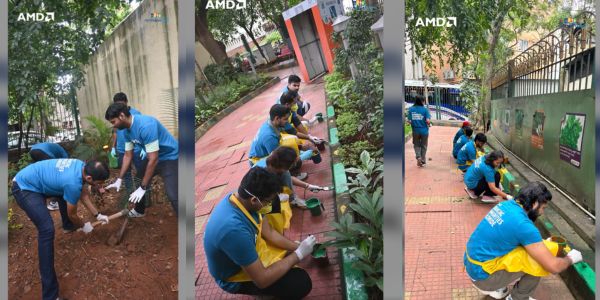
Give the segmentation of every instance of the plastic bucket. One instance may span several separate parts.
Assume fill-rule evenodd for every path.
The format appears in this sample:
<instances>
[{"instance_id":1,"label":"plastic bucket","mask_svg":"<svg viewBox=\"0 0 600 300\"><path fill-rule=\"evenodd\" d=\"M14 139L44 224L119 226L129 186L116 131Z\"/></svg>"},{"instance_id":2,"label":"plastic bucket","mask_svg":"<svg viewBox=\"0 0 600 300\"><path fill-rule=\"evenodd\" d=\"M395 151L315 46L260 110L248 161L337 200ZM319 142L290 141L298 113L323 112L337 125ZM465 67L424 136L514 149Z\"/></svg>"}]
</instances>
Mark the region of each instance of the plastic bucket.
<instances>
[{"instance_id":1,"label":"plastic bucket","mask_svg":"<svg viewBox=\"0 0 600 300\"><path fill-rule=\"evenodd\" d=\"M558 244L559 248L558 249L557 256L560 257L564 257L565 255L565 248L567 245L566 239L562 237L558 236L552 236L550 240Z\"/></svg>"},{"instance_id":2,"label":"plastic bucket","mask_svg":"<svg viewBox=\"0 0 600 300\"><path fill-rule=\"evenodd\" d=\"M115 169L118 168L118 161L117 157L116 157L109 153L108 157L109 159L109 168Z\"/></svg>"},{"instance_id":3,"label":"plastic bucket","mask_svg":"<svg viewBox=\"0 0 600 300\"><path fill-rule=\"evenodd\" d=\"M324 210L324 207L320 200L316 198L311 198L307 200L306 201L306 205L308 209L309 209L312 216L319 216L322 214L322 210Z\"/></svg>"},{"instance_id":4,"label":"plastic bucket","mask_svg":"<svg viewBox=\"0 0 600 300\"><path fill-rule=\"evenodd\" d=\"M315 244L314 249L311 255L312 257L315 261L318 266L325 266L329 265L328 255L327 252L326 248L324 247L319 243Z\"/></svg>"},{"instance_id":5,"label":"plastic bucket","mask_svg":"<svg viewBox=\"0 0 600 300\"><path fill-rule=\"evenodd\" d=\"M324 151L325 149L325 142L323 141L318 142L320 143L316 143L316 145L319 151Z\"/></svg>"},{"instance_id":6,"label":"plastic bucket","mask_svg":"<svg viewBox=\"0 0 600 300\"><path fill-rule=\"evenodd\" d=\"M313 157L312 155L311 159L315 164L319 164L322 160L321 156L319 152L315 151L314 153L313 151Z\"/></svg>"}]
</instances>

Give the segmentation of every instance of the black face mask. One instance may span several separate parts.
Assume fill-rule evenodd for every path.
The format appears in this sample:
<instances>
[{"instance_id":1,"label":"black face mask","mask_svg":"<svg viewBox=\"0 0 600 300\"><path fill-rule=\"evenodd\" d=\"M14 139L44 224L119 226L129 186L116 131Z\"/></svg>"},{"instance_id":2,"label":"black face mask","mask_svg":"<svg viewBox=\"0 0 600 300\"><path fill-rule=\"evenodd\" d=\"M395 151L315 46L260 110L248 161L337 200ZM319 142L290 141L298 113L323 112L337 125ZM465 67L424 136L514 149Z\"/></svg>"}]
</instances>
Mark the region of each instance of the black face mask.
<instances>
[{"instance_id":1,"label":"black face mask","mask_svg":"<svg viewBox=\"0 0 600 300\"><path fill-rule=\"evenodd\" d=\"M533 222L535 222L538 217L539 217L539 213L538 209L532 209L526 214L528 214L528 218Z\"/></svg>"}]
</instances>

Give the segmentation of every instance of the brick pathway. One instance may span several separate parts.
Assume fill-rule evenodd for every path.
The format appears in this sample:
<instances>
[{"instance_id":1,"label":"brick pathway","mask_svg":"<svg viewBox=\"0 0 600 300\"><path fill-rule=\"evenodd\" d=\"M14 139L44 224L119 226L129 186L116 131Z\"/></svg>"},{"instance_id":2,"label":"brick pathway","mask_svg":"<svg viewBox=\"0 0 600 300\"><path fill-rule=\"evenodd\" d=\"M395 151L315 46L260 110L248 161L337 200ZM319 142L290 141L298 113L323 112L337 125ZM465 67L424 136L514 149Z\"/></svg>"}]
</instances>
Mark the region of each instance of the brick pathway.
<instances>
[{"instance_id":1,"label":"brick pathway","mask_svg":"<svg viewBox=\"0 0 600 300\"><path fill-rule=\"evenodd\" d=\"M412 140L406 144L405 197L405 283L406 299L486 299L475 290L463 267L463 255L466 243L471 233L492 206L487 204L474 204L466 194L460 173L456 168L452 155L452 139L458 128L433 126L430 131L427 157L431 158L425 168L417 168ZM533 297L539 300L556 299L574 299L563 282L557 274L543 278Z\"/></svg>"},{"instance_id":2,"label":"brick pathway","mask_svg":"<svg viewBox=\"0 0 600 300\"><path fill-rule=\"evenodd\" d=\"M278 84L270 88L226 117L213 127L196 143L195 182L196 199L195 210L196 254L195 252L196 299L251 299L253 298L227 294L220 289L215 283L207 268L202 241L205 223L215 204L223 198L226 193L236 190L242 178L249 169L247 153L254 137L259 128L268 117L268 111L286 84L288 75L293 74L293 69L273 72L283 80ZM323 234L333 229L328 225L334 218L334 192L320 192L316 194L307 191L305 196L303 189L296 189L297 194L303 198L318 197L325 206L325 213L320 217L311 217L310 212L294 208L290 228L284 235L293 240L301 240L309 234L316 234L318 240L323 240ZM342 299L340 269L337 251L329 248L328 253L330 265L324 268L317 267L310 259L306 259L299 265L309 272L313 283L313 289L308 299ZM303 164L302 171L309 174L307 182L323 186L332 186L332 178L329 149L322 154L322 162L316 166L310 161ZM313 84L301 84L301 95L311 103L311 109L308 114L309 118L318 112L325 112L324 82L320 80ZM328 140L327 125L323 122L312 128L310 133Z\"/></svg>"}]
</instances>

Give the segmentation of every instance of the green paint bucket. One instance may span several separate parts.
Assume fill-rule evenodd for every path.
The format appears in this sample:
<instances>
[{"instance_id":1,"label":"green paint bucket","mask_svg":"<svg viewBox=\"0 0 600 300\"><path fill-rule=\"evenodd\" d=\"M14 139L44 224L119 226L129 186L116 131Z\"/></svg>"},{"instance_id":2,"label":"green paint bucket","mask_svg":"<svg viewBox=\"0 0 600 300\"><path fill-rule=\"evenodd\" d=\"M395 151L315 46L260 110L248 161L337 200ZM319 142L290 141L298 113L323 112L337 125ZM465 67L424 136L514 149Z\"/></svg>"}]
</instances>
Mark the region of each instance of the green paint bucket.
<instances>
[{"instance_id":1,"label":"green paint bucket","mask_svg":"<svg viewBox=\"0 0 600 300\"><path fill-rule=\"evenodd\" d=\"M118 161L117 157L116 157L109 153L108 157L109 159L109 168L115 169L118 168Z\"/></svg>"},{"instance_id":2,"label":"green paint bucket","mask_svg":"<svg viewBox=\"0 0 600 300\"><path fill-rule=\"evenodd\" d=\"M308 209L309 209L312 216L319 216L322 214L322 210L324 210L324 207L320 200L316 198L311 198L307 200L306 201L306 205Z\"/></svg>"},{"instance_id":3,"label":"green paint bucket","mask_svg":"<svg viewBox=\"0 0 600 300\"><path fill-rule=\"evenodd\" d=\"M329 262L326 248L321 245L323 244L318 243L314 245L314 249L311 255L312 257L315 261L317 265L321 266L325 266L329 265Z\"/></svg>"},{"instance_id":4,"label":"green paint bucket","mask_svg":"<svg viewBox=\"0 0 600 300\"><path fill-rule=\"evenodd\" d=\"M558 236L551 236L551 241L552 241L558 244L559 248L557 254L558 257L563 257L566 255L565 250L565 248L567 245L566 239L562 237Z\"/></svg>"}]
</instances>

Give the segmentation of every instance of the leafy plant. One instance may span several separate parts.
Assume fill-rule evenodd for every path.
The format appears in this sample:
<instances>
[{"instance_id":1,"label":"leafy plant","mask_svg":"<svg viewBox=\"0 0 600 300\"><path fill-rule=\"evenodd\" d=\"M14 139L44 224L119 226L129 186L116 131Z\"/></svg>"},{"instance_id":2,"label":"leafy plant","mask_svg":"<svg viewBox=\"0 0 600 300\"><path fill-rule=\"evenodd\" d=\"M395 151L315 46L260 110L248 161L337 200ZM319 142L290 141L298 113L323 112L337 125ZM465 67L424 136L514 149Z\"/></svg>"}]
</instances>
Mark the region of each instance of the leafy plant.
<instances>
[{"instance_id":1,"label":"leafy plant","mask_svg":"<svg viewBox=\"0 0 600 300\"><path fill-rule=\"evenodd\" d=\"M73 152L73 157L86 161L94 159L106 162L108 161L107 154L103 148L104 145L109 145L112 134L112 127L109 127L105 121L93 116L88 116L84 118L90 123L90 128L84 129L82 136L76 139L75 144L76 145Z\"/></svg>"},{"instance_id":2,"label":"leafy plant","mask_svg":"<svg viewBox=\"0 0 600 300\"><path fill-rule=\"evenodd\" d=\"M363 126L361 123L361 117L359 112L353 110L351 111L345 111L338 115L336 122L340 139L346 139L356 135L361 131Z\"/></svg>"},{"instance_id":3,"label":"leafy plant","mask_svg":"<svg viewBox=\"0 0 600 300\"><path fill-rule=\"evenodd\" d=\"M220 85L225 84L233 80L235 76L235 72L230 64L208 64L203 70L206 77L209 82L214 85Z\"/></svg>"},{"instance_id":4,"label":"leafy plant","mask_svg":"<svg viewBox=\"0 0 600 300\"><path fill-rule=\"evenodd\" d=\"M8 213L8 218L9 230L20 229L23 227L23 224L17 223L16 222L14 219L14 213L12 208L9 208Z\"/></svg>"},{"instance_id":5,"label":"leafy plant","mask_svg":"<svg viewBox=\"0 0 600 300\"><path fill-rule=\"evenodd\" d=\"M382 185L383 174L383 162L377 159L372 158L368 151L362 151L360 158L361 164L358 168L353 167L345 169L347 173L353 174L353 176L349 177L349 181L348 185L350 188L349 192L352 194L358 191L363 190L370 193L373 193L375 189Z\"/></svg>"},{"instance_id":6,"label":"leafy plant","mask_svg":"<svg viewBox=\"0 0 600 300\"><path fill-rule=\"evenodd\" d=\"M579 150L579 146L578 143L581 133L583 130L582 124L580 122L574 115L568 115L565 126L562 128L560 136L560 144L565 146L571 149Z\"/></svg>"},{"instance_id":7,"label":"leafy plant","mask_svg":"<svg viewBox=\"0 0 600 300\"><path fill-rule=\"evenodd\" d=\"M23 152L25 153L22 153L20 158L16 163L12 163L9 165L8 174L9 179L12 183L12 178L14 178L18 172L26 167L33 162L28 152Z\"/></svg>"},{"instance_id":8,"label":"leafy plant","mask_svg":"<svg viewBox=\"0 0 600 300\"><path fill-rule=\"evenodd\" d=\"M342 162L346 166L356 166L360 165L361 161L360 160L360 156L363 151L367 151L372 153L377 150L376 146L372 145L368 140L360 140L347 144L342 144L338 150L338 154Z\"/></svg>"}]
</instances>

